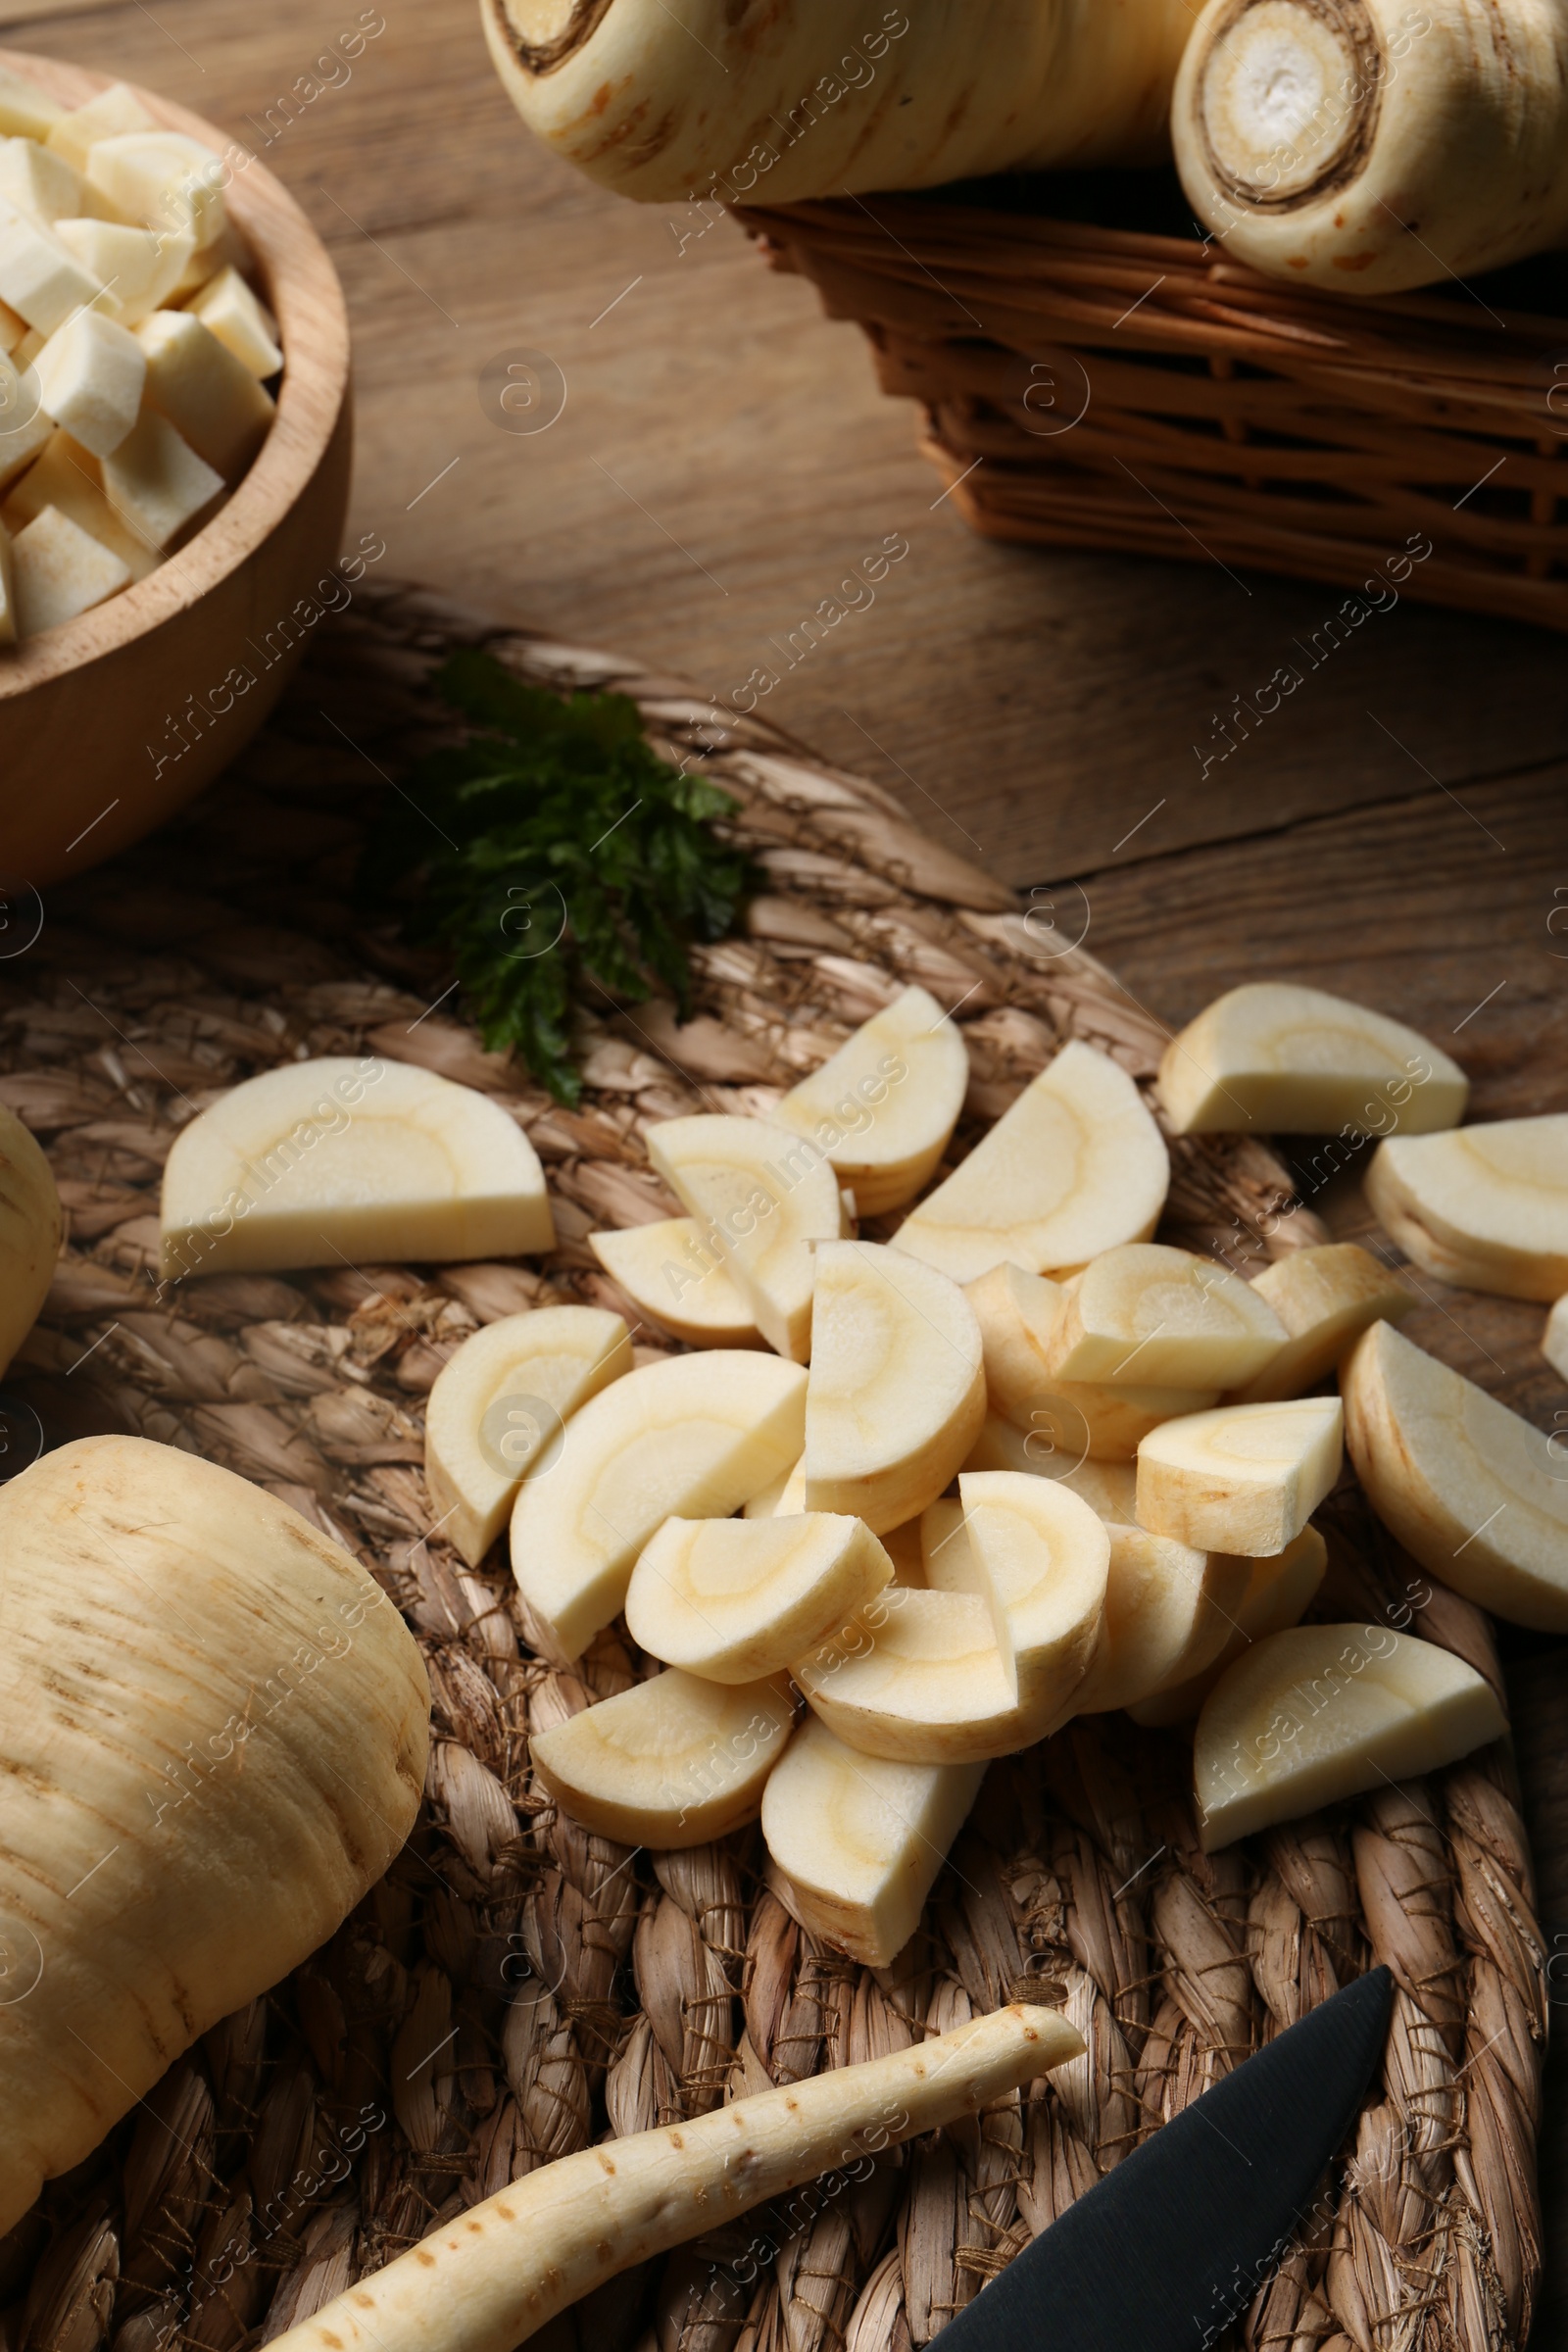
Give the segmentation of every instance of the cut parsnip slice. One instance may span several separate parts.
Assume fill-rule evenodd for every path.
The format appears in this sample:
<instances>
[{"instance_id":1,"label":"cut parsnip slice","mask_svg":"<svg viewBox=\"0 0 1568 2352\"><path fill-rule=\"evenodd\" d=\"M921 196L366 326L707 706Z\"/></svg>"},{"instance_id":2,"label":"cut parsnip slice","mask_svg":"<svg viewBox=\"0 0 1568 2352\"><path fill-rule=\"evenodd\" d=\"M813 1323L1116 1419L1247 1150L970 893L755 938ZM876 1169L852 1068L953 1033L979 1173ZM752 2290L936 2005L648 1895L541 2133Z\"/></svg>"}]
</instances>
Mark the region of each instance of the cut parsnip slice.
<instances>
[{"instance_id":1,"label":"cut parsnip slice","mask_svg":"<svg viewBox=\"0 0 1568 2352\"><path fill-rule=\"evenodd\" d=\"M1367 1199L1391 1236L1423 1269L1450 1283L1503 1296L1551 1301L1568 1289L1568 1112L1476 1125L1441 1135L1392 1136L1380 1146L1366 1176Z\"/></svg>"},{"instance_id":2,"label":"cut parsnip slice","mask_svg":"<svg viewBox=\"0 0 1568 2352\"><path fill-rule=\"evenodd\" d=\"M1098 1642L1105 1600L1109 1554L1107 1524L1068 1485L1016 1472L963 1472L958 1480L970 1549L991 1607L997 1641L1025 1716L1044 1722L1056 1716L1086 1672Z\"/></svg>"},{"instance_id":3,"label":"cut parsnip slice","mask_svg":"<svg viewBox=\"0 0 1568 2352\"><path fill-rule=\"evenodd\" d=\"M889 1555L861 1521L837 1515L809 1515L696 1521L671 1517L656 1532L634 1565L624 1606L629 1630L642 1648L670 1665L722 1685L756 1682L782 1671L873 1598L893 1578Z\"/></svg>"},{"instance_id":4,"label":"cut parsnip slice","mask_svg":"<svg viewBox=\"0 0 1568 2352\"><path fill-rule=\"evenodd\" d=\"M1152 1234L1169 1189L1169 1160L1164 1143L1132 1079L1109 1057L1075 1040L1033 1081L950 1178L913 1209L895 1237L897 1246L966 1284L1006 1260L1035 1273L1079 1266L1105 1249Z\"/></svg>"},{"instance_id":5,"label":"cut parsnip slice","mask_svg":"<svg viewBox=\"0 0 1568 2352\"><path fill-rule=\"evenodd\" d=\"M880 1245L834 1242L817 1249L813 1346L806 1413L806 1507L861 1517L877 1533L914 1517L943 1491L971 1448L985 1416L985 1386L980 1337L972 1311L958 1287L935 1270Z\"/></svg>"},{"instance_id":6,"label":"cut parsnip slice","mask_svg":"<svg viewBox=\"0 0 1568 2352\"><path fill-rule=\"evenodd\" d=\"M1164 1424L1142 1442L1138 1454L1137 1516L1145 1528L1204 1549L1237 1551L1255 1558L1279 1554L1292 1542L1338 1479L1343 1453L1344 1414L1339 1398L1308 1398L1224 1407Z\"/></svg>"},{"instance_id":7,"label":"cut parsnip slice","mask_svg":"<svg viewBox=\"0 0 1568 2352\"><path fill-rule=\"evenodd\" d=\"M952 1135L969 1083L968 1057L959 1030L925 990L913 985L864 1023L826 1063L784 1096L774 1114L779 1123L812 1139L827 1154L842 1183L852 1188L860 1216L879 1215L910 1200L930 1178Z\"/></svg>"},{"instance_id":8,"label":"cut parsnip slice","mask_svg":"<svg viewBox=\"0 0 1568 2352\"><path fill-rule=\"evenodd\" d=\"M1063 1297L1047 1345L1049 1370L1056 1380L1219 1388L1238 1386L1260 1372L1287 1340L1285 1325L1254 1288L1216 1262L1182 1250L1152 1244L1132 1244L1101 1253Z\"/></svg>"},{"instance_id":9,"label":"cut parsnip slice","mask_svg":"<svg viewBox=\"0 0 1568 2352\"><path fill-rule=\"evenodd\" d=\"M1542 1354L1559 1376L1568 1382L1568 1295L1557 1299L1548 1314L1542 1342Z\"/></svg>"},{"instance_id":10,"label":"cut parsnip slice","mask_svg":"<svg viewBox=\"0 0 1568 2352\"><path fill-rule=\"evenodd\" d=\"M551 1210L539 1159L521 1130L495 1100L416 1066L370 1055L287 1063L238 1085L180 1130L167 1158L162 1199L164 1277L396 1260L451 1261L549 1250L555 1244Z\"/></svg>"},{"instance_id":11,"label":"cut parsnip slice","mask_svg":"<svg viewBox=\"0 0 1568 2352\"><path fill-rule=\"evenodd\" d=\"M1386 1784L1439 1769L1506 1733L1506 1718L1494 1691L1476 1670L1444 1648L1380 1627L1326 1625L1299 1627L1259 1640L1223 1675L1203 1705L1195 1740L1195 1778L1202 1846L1210 1853L1261 1829Z\"/></svg>"},{"instance_id":12,"label":"cut parsnip slice","mask_svg":"<svg viewBox=\"0 0 1568 2352\"><path fill-rule=\"evenodd\" d=\"M713 1350L639 1367L588 1400L534 1460L518 1491L510 1531L513 1569L541 1640L567 1663L622 1607L633 1562L666 1516L726 1518L799 1458L805 1436L806 1375L801 1368L761 1352Z\"/></svg>"},{"instance_id":13,"label":"cut parsnip slice","mask_svg":"<svg viewBox=\"0 0 1568 2352\"><path fill-rule=\"evenodd\" d=\"M973 1592L895 1586L815 1647L793 1661L792 1671L812 1711L847 1746L863 1756L923 1764L983 1760L1014 1752L1042 1738L1053 1718L1026 1713L1018 1704L1013 1682L998 1646L992 1612L984 1595Z\"/></svg>"},{"instance_id":14,"label":"cut parsnip slice","mask_svg":"<svg viewBox=\"0 0 1568 2352\"><path fill-rule=\"evenodd\" d=\"M1217 1659L1234 1634L1253 1563L1230 1554L1204 1552L1134 1527L1111 1524L1109 1567L1102 1636L1093 1662L1071 1700L1074 1715L1125 1708L1201 1673Z\"/></svg>"},{"instance_id":15,"label":"cut parsnip slice","mask_svg":"<svg viewBox=\"0 0 1568 2352\"><path fill-rule=\"evenodd\" d=\"M1355 1469L1379 1517L1412 1555L1438 1579L1502 1617L1542 1631L1568 1632L1568 1462L1557 1437L1544 1434L1472 1383L1420 1349L1386 1323L1366 1332L1342 1370L1348 1441Z\"/></svg>"},{"instance_id":16,"label":"cut parsnip slice","mask_svg":"<svg viewBox=\"0 0 1568 2352\"><path fill-rule=\"evenodd\" d=\"M1064 1483L1084 1497L1102 1518L1135 1522L1136 1469L1134 1461L1081 1458L1039 1429L1026 1435L1010 1422L989 1415L975 1444L961 1467L964 1472L1003 1470L1041 1476Z\"/></svg>"},{"instance_id":17,"label":"cut parsnip slice","mask_svg":"<svg viewBox=\"0 0 1568 2352\"><path fill-rule=\"evenodd\" d=\"M838 1239L846 1223L835 1171L819 1148L785 1128L740 1116L701 1114L652 1125L647 1138L651 1161L700 1226L702 1239L719 1251L765 1340L780 1353L802 1364L810 1358L814 1247Z\"/></svg>"},{"instance_id":18,"label":"cut parsnip slice","mask_svg":"<svg viewBox=\"0 0 1568 2352\"><path fill-rule=\"evenodd\" d=\"M913 1766L873 1759L847 1749L822 1723L807 1720L762 1794L762 1833L773 1864L787 1882L792 1910L825 1940L868 1967L888 1966L912 1934L945 1856L979 1792L984 1764Z\"/></svg>"},{"instance_id":19,"label":"cut parsnip slice","mask_svg":"<svg viewBox=\"0 0 1568 2352\"><path fill-rule=\"evenodd\" d=\"M743 1516L749 1519L768 1519L778 1516L798 1516L807 1512L804 1456L750 1498L745 1504Z\"/></svg>"},{"instance_id":20,"label":"cut parsnip slice","mask_svg":"<svg viewBox=\"0 0 1568 2352\"><path fill-rule=\"evenodd\" d=\"M1150 1727L1161 1728L1194 1719L1223 1671L1255 1641L1298 1624L1313 1600L1327 1570L1327 1546L1317 1528L1308 1525L1283 1553L1267 1559L1239 1561L1247 1576L1245 1588L1233 1611L1235 1622L1218 1656L1204 1669L1161 1688L1157 1693L1128 1706L1135 1721Z\"/></svg>"},{"instance_id":21,"label":"cut parsnip slice","mask_svg":"<svg viewBox=\"0 0 1568 2352\"><path fill-rule=\"evenodd\" d=\"M48 1158L30 1131L7 1106L0 1105L0 1375L6 1370L40 1310L54 1274L62 1237L62 1209Z\"/></svg>"},{"instance_id":22,"label":"cut parsnip slice","mask_svg":"<svg viewBox=\"0 0 1568 2352\"><path fill-rule=\"evenodd\" d=\"M1396 1120L1405 1134L1422 1134L1455 1125L1466 1107L1468 1080L1455 1062L1411 1028L1343 998L1313 988L1273 982L1244 985L1221 996L1172 1040L1161 1058L1160 1095L1174 1132L1380 1132Z\"/></svg>"},{"instance_id":23,"label":"cut parsnip slice","mask_svg":"<svg viewBox=\"0 0 1568 2352\"><path fill-rule=\"evenodd\" d=\"M984 1593L979 1570L971 1552L962 1502L956 1497L942 1497L928 1506L918 1521L923 1584L930 1590Z\"/></svg>"},{"instance_id":24,"label":"cut parsnip slice","mask_svg":"<svg viewBox=\"0 0 1568 2352\"><path fill-rule=\"evenodd\" d=\"M990 1406L1033 1438L1037 1450L1113 1460L1133 1460L1140 1439L1165 1419L1206 1408L1218 1400L1219 1389L1069 1382L1054 1377L1047 1369L1052 1331L1070 1295L1064 1286L1004 1262L965 1289L980 1327Z\"/></svg>"},{"instance_id":25,"label":"cut parsnip slice","mask_svg":"<svg viewBox=\"0 0 1568 2352\"><path fill-rule=\"evenodd\" d=\"M1398 1321L1418 1302L1375 1257L1355 1244L1334 1244L1294 1250L1259 1273L1250 1287L1274 1310L1290 1337L1256 1377L1238 1388L1231 1402L1263 1402L1298 1396L1334 1370L1363 1330L1378 1320Z\"/></svg>"},{"instance_id":26,"label":"cut parsnip slice","mask_svg":"<svg viewBox=\"0 0 1568 2352\"><path fill-rule=\"evenodd\" d=\"M526 1469L570 1415L594 1394L633 1369L630 1338L621 1316L605 1310L567 1304L503 1317L471 1335L440 1371L429 1393L425 1426L425 1474L439 1528L470 1565L477 1565L499 1534Z\"/></svg>"},{"instance_id":27,"label":"cut parsnip slice","mask_svg":"<svg viewBox=\"0 0 1568 2352\"><path fill-rule=\"evenodd\" d=\"M587 1242L604 1267L635 1306L676 1337L697 1348L740 1348L764 1346L748 1302L715 1250L705 1247L695 1218L661 1220L633 1228L589 1233Z\"/></svg>"},{"instance_id":28,"label":"cut parsnip slice","mask_svg":"<svg viewBox=\"0 0 1568 2352\"><path fill-rule=\"evenodd\" d=\"M767 1779L784 1753L793 1723L792 1703L783 1686L767 1682L728 1687L670 1668L534 1736L529 1752L538 1777L561 1807L589 1830L626 1844L661 1851L706 1842L756 1818Z\"/></svg>"}]
</instances>

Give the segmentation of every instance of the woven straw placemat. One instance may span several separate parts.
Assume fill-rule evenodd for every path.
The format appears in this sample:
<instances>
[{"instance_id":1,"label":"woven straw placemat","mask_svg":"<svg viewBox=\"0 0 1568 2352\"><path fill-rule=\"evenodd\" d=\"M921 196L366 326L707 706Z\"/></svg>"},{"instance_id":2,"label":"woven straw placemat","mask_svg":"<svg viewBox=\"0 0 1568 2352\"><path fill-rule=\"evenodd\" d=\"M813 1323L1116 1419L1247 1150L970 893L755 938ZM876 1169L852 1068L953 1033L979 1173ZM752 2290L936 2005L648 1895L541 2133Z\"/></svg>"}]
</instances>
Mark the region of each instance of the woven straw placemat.
<instances>
[{"instance_id":1,"label":"woven straw placemat","mask_svg":"<svg viewBox=\"0 0 1568 2352\"><path fill-rule=\"evenodd\" d=\"M475 1325L550 1298L626 1306L584 1243L590 1229L676 1213L646 1164L646 1123L703 1106L760 1110L902 983L917 979L956 1011L974 1065L960 1147L1073 1035L1152 1078L1161 1027L1051 919L914 831L887 794L628 662L507 630L416 591L388 589L323 628L283 707L238 766L153 843L49 898L37 940L0 965L0 1095L45 1139L70 1216L70 1242L41 1322L10 1378L8 1425L47 1442L117 1427L204 1452L283 1495L362 1557L404 1610L429 1664L435 1728L426 1804L404 1855L324 1950L176 2061L155 2092L0 2245L7 2352L148 2352L172 2341L214 2352L264 2342L466 2204L565 2151L910 2042L1018 1993L1062 2002L1088 2042L1085 2059L981 2117L602 2290L547 2331L560 2352L903 2352L925 2343L1021 2246L1159 2123L1349 1976L1384 1960L1399 1986L1385 2075L1298 2243L1230 2340L1295 2352L1484 2352L1524 2343L1541 2261L1534 2155L1546 2007L1526 1843L1506 1747L1206 1858L1196 1838L1186 1746L1108 1716L995 1766L911 1944L889 1971L859 1969L797 1927L764 1886L758 1832L656 1858L588 1835L552 1807L530 1773L529 1736L649 1670L617 1624L567 1673L531 1655L502 1547L473 1574L435 1536L421 1470L421 1402L443 1360ZM536 680L611 685L637 697L654 739L721 779L741 804L734 829L770 877L742 936L697 954L699 1018L679 1035L662 1004L584 1015L585 1100L566 1112L459 1024L446 971L353 904L358 845L411 754L444 729L427 672L454 642L485 642ZM155 1299L158 1173L176 1128L228 1084L292 1057L368 1050L422 1061L505 1101L547 1163L561 1246L543 1262L210 1278ZM1322 1237L1276 1156L1254 1141L1178 1143L1165 1236L1241 1258ZM1348 1484L1321 1512L1333 1558L1320 1614L1411 1624L1501 1684L1487 1619L1414 1571ZM639 1328L643 1354L675 1345Z\"/></svg>"}]
</instances>

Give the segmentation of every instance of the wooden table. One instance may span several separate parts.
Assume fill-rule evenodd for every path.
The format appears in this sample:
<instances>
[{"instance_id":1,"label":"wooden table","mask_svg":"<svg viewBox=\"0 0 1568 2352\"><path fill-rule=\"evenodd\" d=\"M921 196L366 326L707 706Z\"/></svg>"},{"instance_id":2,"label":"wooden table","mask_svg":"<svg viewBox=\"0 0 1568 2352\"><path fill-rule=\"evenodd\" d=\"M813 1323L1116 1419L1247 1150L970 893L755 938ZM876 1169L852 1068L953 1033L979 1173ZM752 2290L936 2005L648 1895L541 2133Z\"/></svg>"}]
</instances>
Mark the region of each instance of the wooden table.
<instances>
[{"instance_id":1,"label":"wooden table","mask_svg":"<svg viewBox=\"0 0 1568 2352\"><path fill-rule=\"evenodd\" d=\"M1332 591L1190 567L1003 549L970 538L913 450L914 412L878 396L858 332L822 321L809 287L768 275L732 224L607 197L531 143L490 74L472 0L268 0L0 1L0 37L157 85L254 147L298 195L338 262L355 322L360 453L354 525L386 538L386 566L591 643L618 644L720 693L738 685L887 533L903 532L910 549L866 609L786 672L766 710L825 751L891 786L928 829L1061 909L1148 1004L1177 1021L1235 980L1274 972L1323 982L1419 1022L1466 1060L1484 1117L1568 1104L1568 649L1560 639L1404 607L1370 621L1253 740L1202 771L1215 712L1265 678L1338 603ZM1559 1937L1562 2016L1568 2017L1568 1650L1522 1642L1514 1680L1548 1938ZM486 367L526 352L554 364L565 404L546 430L506 431L481 397ZM1568 2341L1568 2067L1556 2067L1547 2161L1558 2273L1537 2341ZM338 44L356 25L374 32L351 64Z\"/></svg>"}]
</instances>

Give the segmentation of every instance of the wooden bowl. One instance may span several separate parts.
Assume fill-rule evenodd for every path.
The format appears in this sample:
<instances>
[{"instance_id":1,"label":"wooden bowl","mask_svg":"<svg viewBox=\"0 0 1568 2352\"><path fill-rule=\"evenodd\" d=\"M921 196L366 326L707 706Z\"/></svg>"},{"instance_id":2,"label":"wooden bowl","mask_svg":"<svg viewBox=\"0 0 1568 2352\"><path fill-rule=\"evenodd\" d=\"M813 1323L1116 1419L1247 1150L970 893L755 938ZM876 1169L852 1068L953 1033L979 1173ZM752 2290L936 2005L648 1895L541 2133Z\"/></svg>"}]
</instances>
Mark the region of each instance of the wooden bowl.
<instances>
[{"instance_id":1,"label":"wooden bowl","mask_svg":"<svg viewBox=\"0 0 1568 2352\"><path fill-rule=\"evenodd\" d=\"M257 731L279 695L327 601L340 606L348 592L336 570L349 489L352 445L348 322L341 289L326 252L298 206L261 162L197 117L144 89L136 92L158 120L212 146L234 166L225 195L231 216L253 247L261 289L278 319L285 361L275 419L252 466L212 520L147 577L74 620L0 654L0 891L34 890L84 868L139 838L203 788ZM33 55L0 48L0 63L31 77L67 105L81 105L112 78Z\"/></svg>"}]
</instances>

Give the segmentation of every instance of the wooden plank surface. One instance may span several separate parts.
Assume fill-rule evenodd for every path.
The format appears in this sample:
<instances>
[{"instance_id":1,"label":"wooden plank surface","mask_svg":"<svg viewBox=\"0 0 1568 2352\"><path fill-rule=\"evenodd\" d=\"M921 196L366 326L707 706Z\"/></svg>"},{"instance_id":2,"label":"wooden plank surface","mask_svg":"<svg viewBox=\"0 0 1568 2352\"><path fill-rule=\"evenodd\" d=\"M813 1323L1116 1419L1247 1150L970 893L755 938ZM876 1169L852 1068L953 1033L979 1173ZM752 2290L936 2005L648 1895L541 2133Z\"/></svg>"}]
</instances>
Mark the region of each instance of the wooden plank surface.
<instances>
[{"instance_id":1,"label":"wooden plank surface","mask_svg":"<svg viewBox=\"0 0 1568 2352\"><path fill-rule=\"evenodd\" d=\"M929 830L1050 903L1162 1018L1182 1020L1222 985L1275 971L1337 986L1424 1024L1472 1070L1486 1116L1568 1104L1568 648L1558 639L1401 605L1319 664L1274 720L1221 760L1214 715L1266 679L1338 605L1333 591L1194 568L1004 549L969 537L913 451L914 412L878 396L858 333L822 321L809 287L766 273L731 223L605 197L529 143L489 74L472 0L390 0L362 14L355 0L0 0L4 38L155 84L253 146L298 195L334 253L355 323L360 456L353 528L381 531L393 569L589 642L622 644L713 691L732 692L759 666L778 672L767 714L891 787ZM1541 1861L1544 1923L1568 2001L1568 1652L1522 1642L1512 1665L1521 1752ZM1536 2340L1568 2341L1568 2083L1558 2070L1547 2181L1556 2280ZM868 606L794 660L788 637L861 559L895 536L908 544ZM508 430L494 400L494 372L522 354L565 404L542 431ZM379 25L351 66L338 43L356 24ZM1539 1375L1518 1400L1539 1414L1556 1409Z\"/></svg>"}]
</instances>

